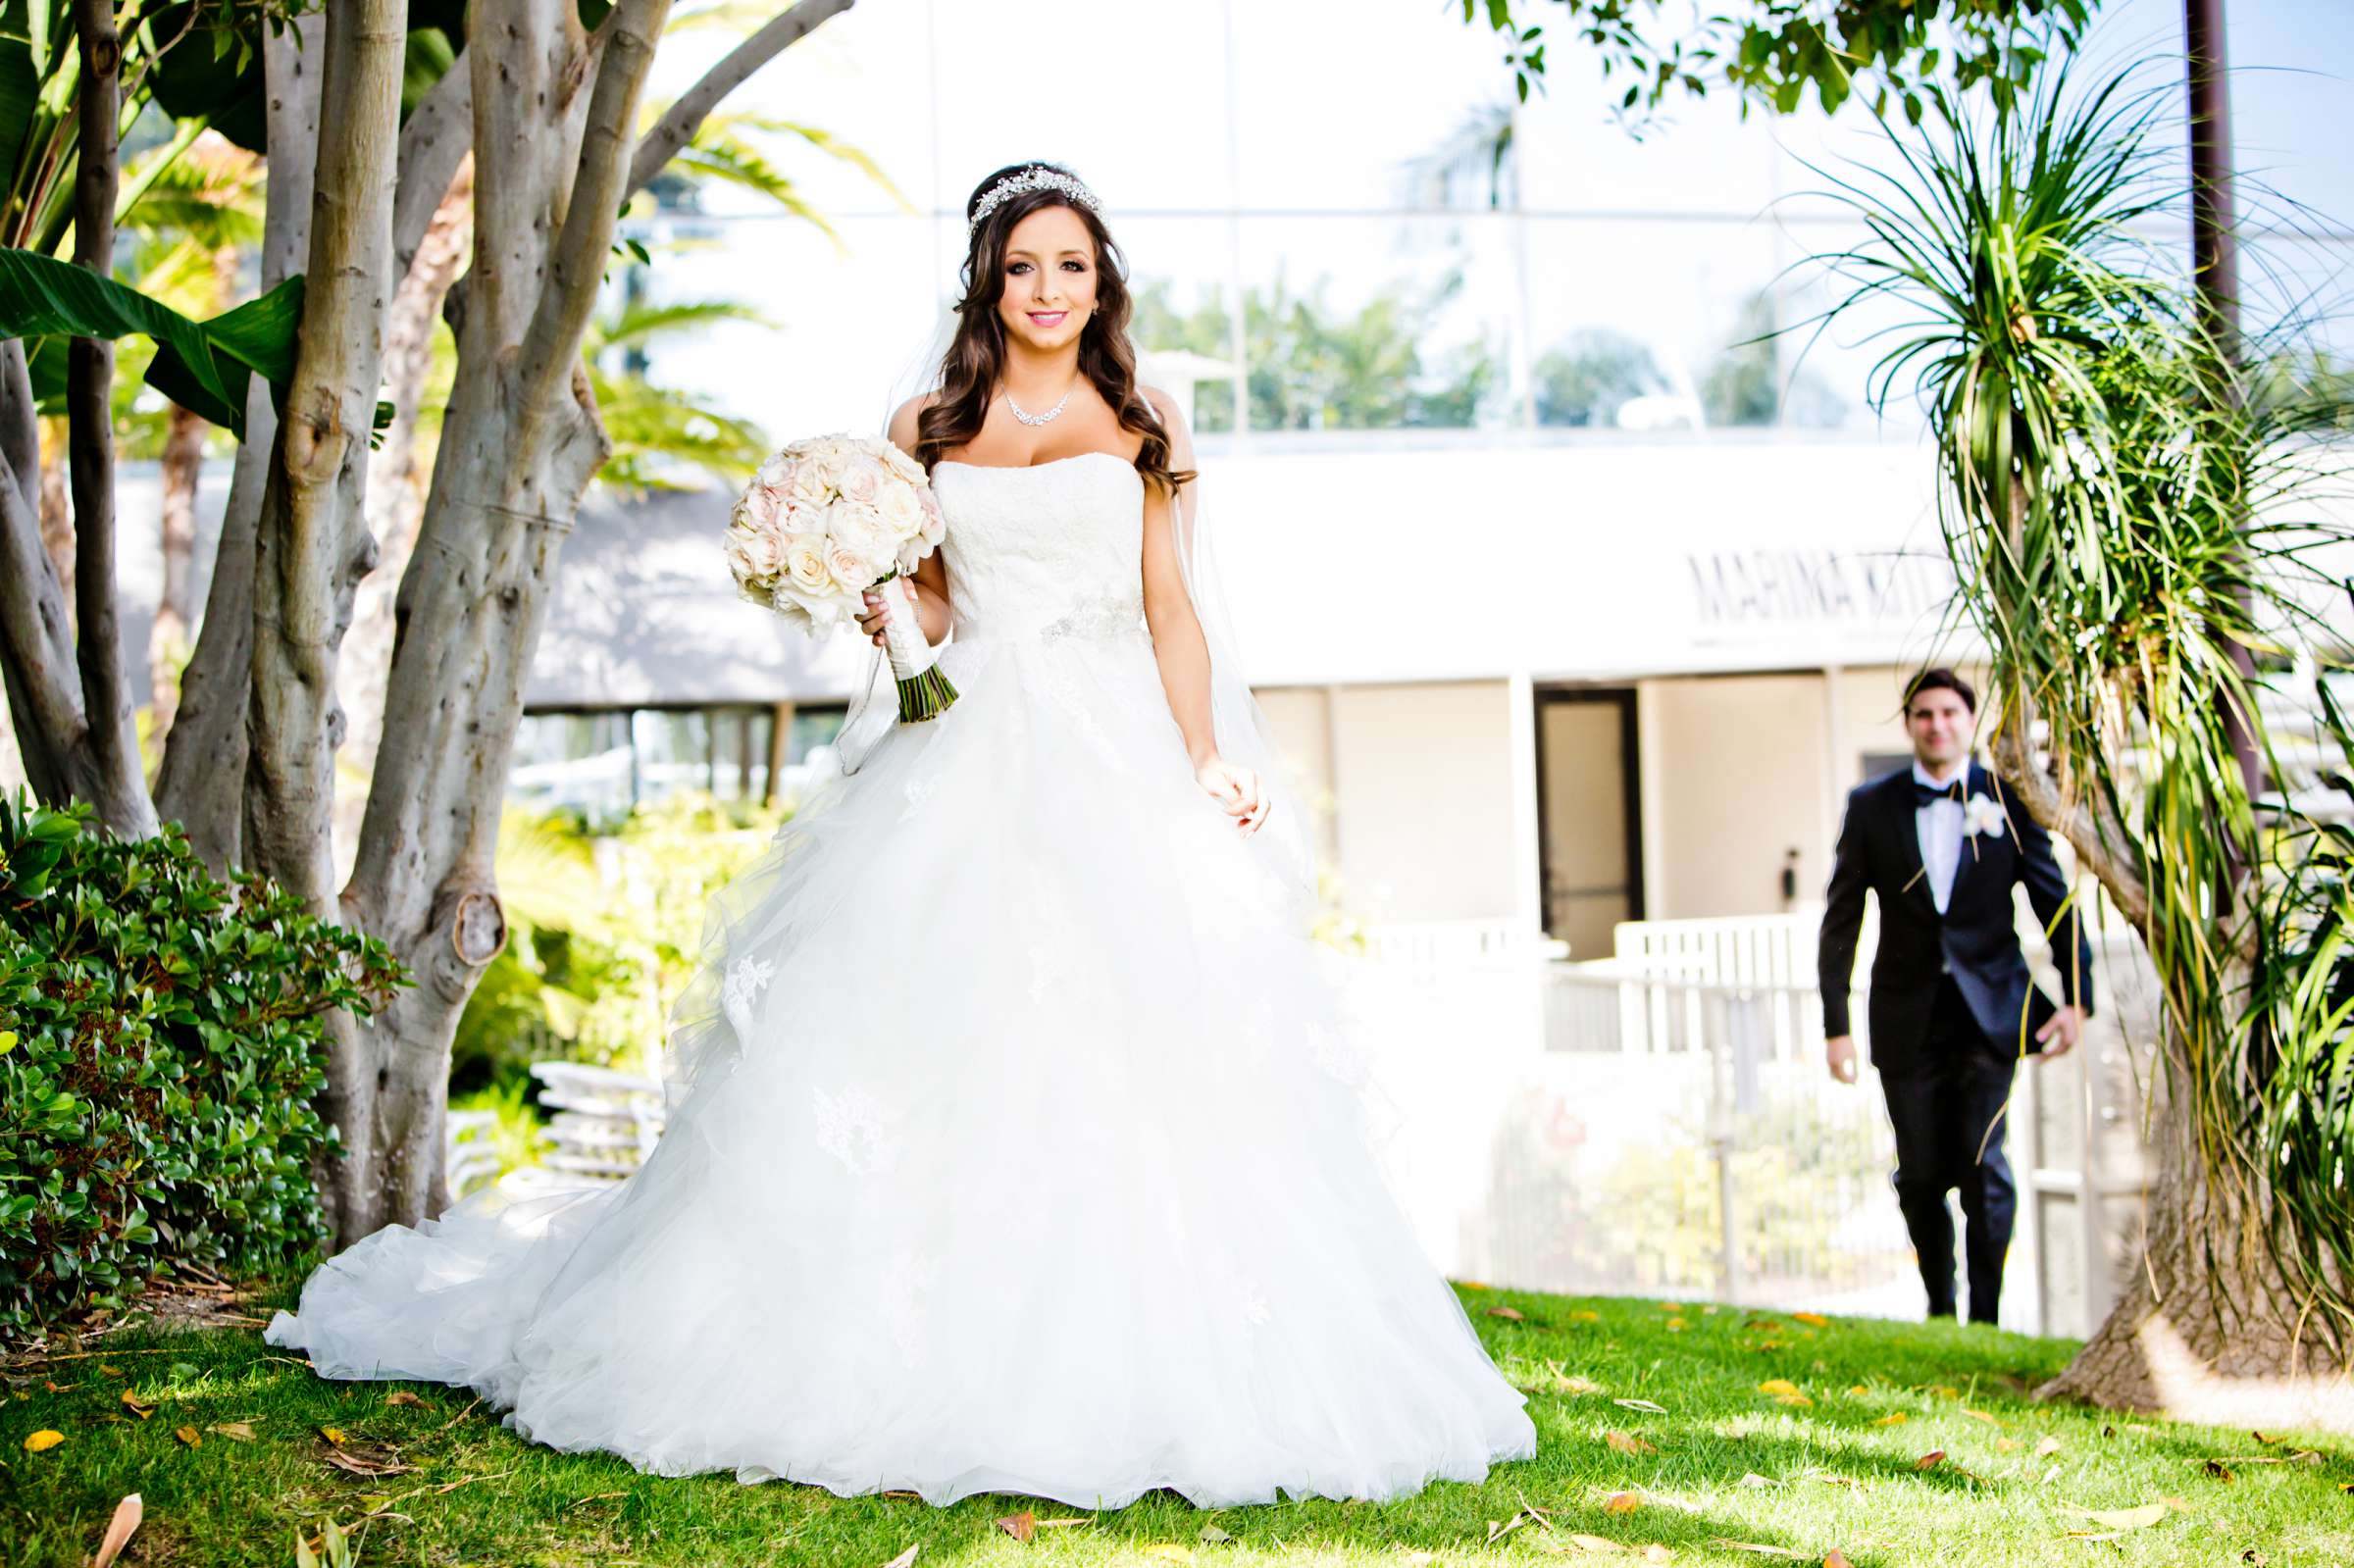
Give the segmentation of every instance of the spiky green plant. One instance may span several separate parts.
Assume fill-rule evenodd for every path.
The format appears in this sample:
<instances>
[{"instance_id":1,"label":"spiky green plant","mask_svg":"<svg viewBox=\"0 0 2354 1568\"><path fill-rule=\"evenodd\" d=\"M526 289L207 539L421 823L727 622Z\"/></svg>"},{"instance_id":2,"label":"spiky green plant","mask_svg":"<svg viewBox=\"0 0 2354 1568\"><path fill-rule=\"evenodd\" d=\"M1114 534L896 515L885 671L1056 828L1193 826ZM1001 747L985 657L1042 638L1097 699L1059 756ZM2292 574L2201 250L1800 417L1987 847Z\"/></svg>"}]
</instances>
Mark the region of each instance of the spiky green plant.
<instances>
[{"instance_id":1,"label":"spiky green plant","mask_svg":"<svg viewBox=\"0 0 2354 1568\"><path fill-rule=\"evenodd\" d=\"M2224 1371L2277 1371L2302 1356L2343 1363L2354 1327L2349 1054L2345 920L2347 831L2245 778L2234 743L2244 734L2270 779L2281 770L2247 654L2260 669L2340 645L2318 615L2332 592L2325 551L2348 535L2314 509L2333 487L2341 456L2315 437L2341 426L2344 407L2329 378L2281 378L2286 324L2226 344L2210 329L2182 261L2162 238L2189 198L2174 136L2157 136L2170 84L2139 91L2129 71L2079 93L2060 69L2023 99L1976 111L1943 99L1919 134L1884 125L1890 167L1824 177L1866 230L1861 243L1822 258L1839 294L1821 327L1884 299L1903 304L1868 386L1874 407L1917 395L1936 452L1942 529L1961 582L1954 613L1985 639L1998 702L1991 751L1999 771L2039 822L2061 833L2145 943L2164 998L2144 1255L2115 1313L2058 1390L2137 1403L2154 1397L2133 1333L2158 1311Z\"/></svg>"}]
</instances>

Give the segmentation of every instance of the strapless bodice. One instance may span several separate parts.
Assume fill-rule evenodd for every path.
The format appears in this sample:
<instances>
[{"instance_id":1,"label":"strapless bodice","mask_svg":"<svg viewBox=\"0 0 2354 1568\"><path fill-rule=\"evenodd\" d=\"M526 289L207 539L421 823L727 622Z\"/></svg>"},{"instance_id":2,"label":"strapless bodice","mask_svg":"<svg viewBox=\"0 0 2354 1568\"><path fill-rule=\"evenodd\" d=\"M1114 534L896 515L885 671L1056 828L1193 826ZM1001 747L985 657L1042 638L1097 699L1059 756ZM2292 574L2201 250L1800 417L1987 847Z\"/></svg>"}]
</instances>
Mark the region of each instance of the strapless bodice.
<instances>
[{"instance_id":1,"label":"strapless bodice","mask_svg":"<svg viewBox=\"0 0 2354 1568\"><path fill-rule=\"evenodd\" d=\"M944 560L956 638L1098 636L1136 630L1142 623L1143 481L1129 460L1113 453L1091 452L1025 467L992 467L941 460L931 477L946 522Z\"/></svg>"}]
</instances>

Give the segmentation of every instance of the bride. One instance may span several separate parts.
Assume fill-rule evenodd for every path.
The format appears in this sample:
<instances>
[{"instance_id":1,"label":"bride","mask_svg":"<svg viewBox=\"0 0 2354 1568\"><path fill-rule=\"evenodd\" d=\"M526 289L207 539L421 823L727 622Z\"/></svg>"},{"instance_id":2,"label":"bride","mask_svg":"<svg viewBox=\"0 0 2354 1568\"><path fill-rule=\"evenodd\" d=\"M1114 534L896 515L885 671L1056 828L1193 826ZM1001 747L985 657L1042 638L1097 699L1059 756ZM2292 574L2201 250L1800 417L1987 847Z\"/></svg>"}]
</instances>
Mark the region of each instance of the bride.
<instances>
[{"instance_id":1,"label":"bride","mask_svg":"<svg viewBox=\"0 0 2354 1568\"><path fill-rule=\"evenodd\" d=\"M914 578L919 621L962 697L937 720L901 726L817 786L750 867L711 898L698 970L670 1016L668 1131L638 1173L620 1186L518 1199L490 1188L414 1229L390 1225L322 1266L265 1334L332 1378L411 1378L475 1387L527 1438L565 1450L610 1449L646 1471L813 1483L843 1494L910 1489L935 1505L990 1491L1114 1508L1164 1486L1205 1508L1303 1496L1389 1498L1535 1452L1525 1401L1488 1359L1458 1297L1423 1255L1380 1173L1336 995L1307 934L1315 889L1304 816L1282 791L1262 717L1234 669L1200 524L1188 432L1173 399L1137 381L1123 265L1090 190L1057 165L1006 168L974 191L959 315L933 392L897 410L890 438L930 473L947 531ZM860 625L879 639L887 610L872 596Z\"/></svg>"}]
</instances>

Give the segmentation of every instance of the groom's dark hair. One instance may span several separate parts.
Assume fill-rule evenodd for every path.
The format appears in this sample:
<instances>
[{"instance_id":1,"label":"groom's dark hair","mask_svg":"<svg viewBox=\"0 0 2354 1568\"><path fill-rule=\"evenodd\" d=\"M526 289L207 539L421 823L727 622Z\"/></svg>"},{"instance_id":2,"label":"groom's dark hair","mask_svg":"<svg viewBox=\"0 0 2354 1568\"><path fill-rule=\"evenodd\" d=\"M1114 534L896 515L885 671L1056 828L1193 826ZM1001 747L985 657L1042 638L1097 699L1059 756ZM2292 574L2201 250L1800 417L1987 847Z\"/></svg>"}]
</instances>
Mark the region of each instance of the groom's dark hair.
<instances>
[{"instance_id":1,"label":"groom's dark hair","mask_svg":"<svg viewBox=\"0 0 2354 1568\"><path fill-rule=\"evenodd\" d=\"M1914 702L1922 691L1940 689L1952 690L1974 716L1975 710L1975 692L1971 685L1950 668L1936 667L1919 672L1908 685L1905 696L1904 709L1908 715Z\"/></svg>"}]
</instances>

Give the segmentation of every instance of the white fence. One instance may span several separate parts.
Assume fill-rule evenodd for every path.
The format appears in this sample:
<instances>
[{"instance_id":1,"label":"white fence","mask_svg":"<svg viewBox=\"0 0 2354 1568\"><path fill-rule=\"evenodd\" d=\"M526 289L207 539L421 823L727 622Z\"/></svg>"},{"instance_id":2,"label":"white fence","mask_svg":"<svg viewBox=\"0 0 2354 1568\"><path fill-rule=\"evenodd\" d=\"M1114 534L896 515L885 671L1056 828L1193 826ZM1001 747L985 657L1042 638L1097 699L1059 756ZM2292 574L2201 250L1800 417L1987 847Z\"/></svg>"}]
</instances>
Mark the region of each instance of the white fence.
<instances>
[{"instance_id":1,"label":"white fence","mask_svg":"<svg viewBox=\"0 0 2354 1568\"><path fill-rule=\"evenodd\" d=\"M1717 1299L1777 1308L1914 1315L1925 1304L1892 1184L1894 1145L1877 1081L1867 1064L1855 1086L1829 1079L1814 970L1817 912L1621 925L1612 959L1570 964L1502 928L1409 928L1379 932L1356 986L1378 1078L1395 1109L1391 1175L1435 1258L1456 1275L1538 1290ZM2139 1217L2138 1087L2125 1038L2148 1039L2151 986L2129 939L2099 943L2096 1017L2077 1052L2019 1070L2007 1142L2021 1197L2001 1314L2005 1325L2037 1333L2085 1334L2109 1305ZM1868 919L1856 974L1859 1035L1875 924Z\"/></svg>"}]
</instances>

